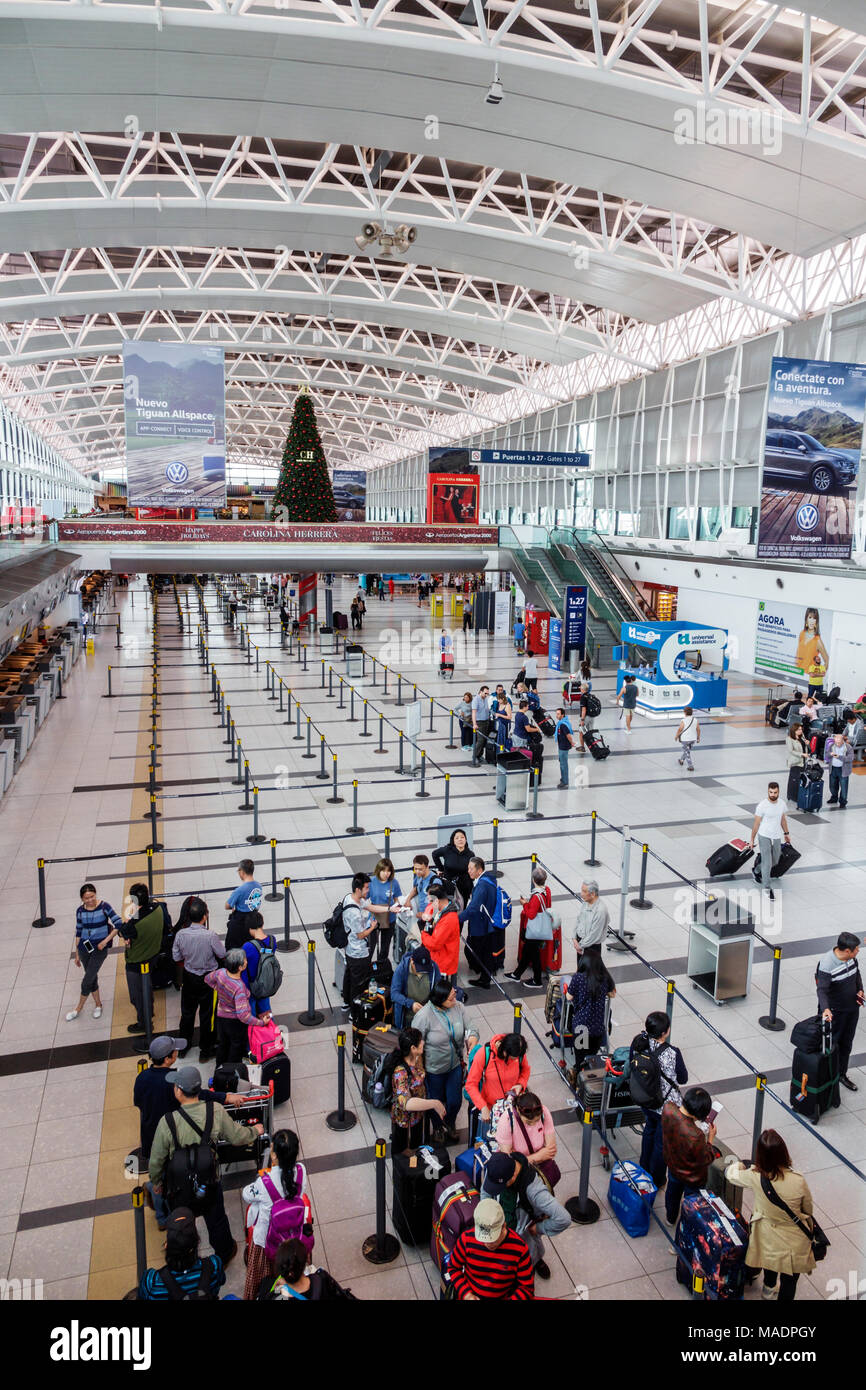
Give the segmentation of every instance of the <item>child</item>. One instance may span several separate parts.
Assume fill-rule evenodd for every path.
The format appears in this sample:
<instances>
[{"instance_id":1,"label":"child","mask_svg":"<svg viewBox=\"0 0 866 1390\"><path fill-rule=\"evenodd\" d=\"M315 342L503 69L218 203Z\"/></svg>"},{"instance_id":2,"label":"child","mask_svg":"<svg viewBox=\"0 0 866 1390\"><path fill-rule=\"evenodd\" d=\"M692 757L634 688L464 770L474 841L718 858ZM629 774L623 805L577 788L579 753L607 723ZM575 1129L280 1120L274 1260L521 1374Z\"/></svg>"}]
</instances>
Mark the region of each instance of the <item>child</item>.
<instances>
[{"instance_id":1,"label":"child","mask_svg":"<svg viewBox=\"0 0 866 1390\"><path fill-rule=\"evenodd\" d=\"M525 628L522 618L518 617L515 621L513 632L514 643L516 652L521 655L523 654L523 647Z\"/></svg>"}]
</instances>

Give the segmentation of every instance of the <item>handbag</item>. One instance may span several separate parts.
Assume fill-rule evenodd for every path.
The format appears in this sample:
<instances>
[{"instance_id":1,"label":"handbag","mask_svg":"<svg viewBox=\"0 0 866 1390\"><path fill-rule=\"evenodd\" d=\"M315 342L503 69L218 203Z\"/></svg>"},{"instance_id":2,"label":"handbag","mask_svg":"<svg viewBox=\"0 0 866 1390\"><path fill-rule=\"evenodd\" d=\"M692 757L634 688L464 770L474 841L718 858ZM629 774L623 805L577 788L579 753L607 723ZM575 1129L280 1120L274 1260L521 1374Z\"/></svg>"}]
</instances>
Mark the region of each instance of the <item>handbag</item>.
<instances>
[{"instance_id":1,"label":"handbag","mask_svg":"<svg viewBox=\"0 0 866 1390\"><path fill-rule=\"evenodd\" d=\"M525 931L525 939L546 942L552 941L556 925L553 912L542 905L540 911L532 918L527 920ZM541 903L541 898L539 894L533 894Z\"/></svg>"},{"instance_id":2,"label":"handbag","mask_svg":"<svg viewBox=\"0 0 866 1390\"><path fill-rule=\"evenodd\" d=\"M562 1176L561 1170L555 1160L551 1158L533 1166L538 1174L546 1184L552 1193ZM518 1111L512 1106L509 1112L513 1133L513 1126L515 1118L527 1143L527 1149L530 1154L534 1152L528 1132Z\"/></svg>"},{"instance_id":3,"label":"handbag","mask_svg":"<svg viewBox=\"0 0 866 1390\"><path fill-rule=\"evenodd\" d=\"M799 1219L788 1205L775 1190L767 1177L761 1174L761 1190L771 1203L788 1214L802 1232L809 1238L812 1252L816 1262L822 1261L826 1256L830 1243L828 1238L815 1217L811 1217L811 1228L803 1221Z\"/></svg>"}]
</instances>

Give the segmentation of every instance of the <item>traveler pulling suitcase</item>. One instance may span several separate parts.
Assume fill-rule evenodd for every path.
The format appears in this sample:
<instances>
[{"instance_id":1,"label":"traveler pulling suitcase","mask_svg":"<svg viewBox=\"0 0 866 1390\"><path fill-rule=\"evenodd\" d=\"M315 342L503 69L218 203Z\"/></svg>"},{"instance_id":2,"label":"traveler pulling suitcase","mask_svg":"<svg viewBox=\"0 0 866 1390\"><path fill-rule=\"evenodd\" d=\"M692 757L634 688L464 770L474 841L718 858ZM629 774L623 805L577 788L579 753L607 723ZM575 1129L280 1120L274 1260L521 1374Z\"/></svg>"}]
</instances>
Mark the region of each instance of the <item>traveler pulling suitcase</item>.
<instances>
[{"instance_id":1,"label":"traveler pulling suitcase","mask_svg":"<svg viewBox=\"0 0 866 1390\"><path fill-rule=\"evenodd\" d=\"M791 1037L795 1044L790 1091L790 1105L797 1114L817 1125L822 1114L830 1108L840 1106L839 1078L840 1074L838 1047L833 1043L830 1024L819 1019L796 1025ZM815 1023L820 1026L820 1042L818 1048L814 1048ZM811 1041L812 1046L807 1050L797 1044L798 1040Z\"/></svg>"},{"instance_id":2,"label":"traveler pulling suitcase","mask_svg":"<svg viewBox=\"0 0 866 1390\"><path fill-rule=\"evenodd\" d=\"M784 875L791 866L798 861L801 856L791 845L783 842L781 848L778 862L771 868L771 878L779 878ZM757 882L761 882L761 853L755 856L752 868L753 876Z\"/></svg>"},{"instance_id":3,"label":"traveler pulling suitcase","mask_svg":"<svg viewBox=\"0 0 866 1390\"><path fill-rule=\"evenodd\" d=\"M703 1289L695 1295L708 1301L737 1300L743 1297L745 1278L745 1259L748 1243L748 1232L744 1223L717 1197L704 1189L694 1193L685 1194L682 1199L680 1217L676 1230L676 1244L680 1252L677 1258L676 1275L677 1281L693 1289L695 1276L703 1280Z\"/></svg>"},{"instance_id":4,"label":"traveler pulling suitcase","mask_svg":"<svg viewBox=\"0 0 866 1390\"><path fill-rule=\"evenodd\" d=\"M750 848L747 842L741 839L733 839L714 852L705 863L710 877L735 874L754 854L754 850Z\"/></svg>"},{"instance_id":5,"label":"traveler pulling suitcase","mask_svg":"<svg viewBox=\"0 0 866 1390\"><path fill-rule=\"evenodd\" d=\"M426 1244L431 1238L433 1222L433 1206L436 1188L440 1180L451 1172L450 1159L446 1147L425 1146L419 1149L409 1149L392 1157L393 1194L392 1215L394 1230L403 1242L413 1245Z\"/></svg>"}]
</instances>

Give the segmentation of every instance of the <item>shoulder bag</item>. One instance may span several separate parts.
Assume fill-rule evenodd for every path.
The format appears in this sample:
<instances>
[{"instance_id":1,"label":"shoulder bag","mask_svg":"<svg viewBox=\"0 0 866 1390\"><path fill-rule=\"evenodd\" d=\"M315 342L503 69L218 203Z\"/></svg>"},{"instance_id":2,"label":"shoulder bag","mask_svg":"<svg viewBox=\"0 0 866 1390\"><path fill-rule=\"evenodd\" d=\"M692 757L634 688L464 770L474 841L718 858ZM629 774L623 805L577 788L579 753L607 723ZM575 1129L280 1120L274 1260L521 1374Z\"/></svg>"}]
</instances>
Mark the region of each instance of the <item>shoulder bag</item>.
<instances>
[{"instance_id":1,"label":"shoulder bag","mask_svg":"<svg viewBox=\"0 0 866 1390\"><path fill-rule=\"evenodd\" d=\"M558 914L545 907L540 894L534 893L540 904L540 911L533 917L528 920L525 931L525 940L552 941L555 931L561 924Z\"/></svg>"},{"instance_id":2,"label":"shoulder bag","mask_svg":"<svg viewBox=\"0 0 866 1390\"><path fill-rule=\"evenodd\" d=\"M542 1163L531 1165L553 1193L556 1185L560 1180L562 1175L558 1165L554 1159L546 1159ZM513 1132L514 1122L516 1121L520 1128L525 1140L529 1154L534 1153L530 1137L523 1121L516 1107L512 1106L509 1111L509 1115Z\"/></svg>"},{"instance_id":3,"label":"shoulder bag","mask_svg":"<svg viewBox=\"0 0 866 1390\"><path fill-rule=\"evenodd\" d=\"M825 1233L815 1218L811 1217L811 1228L802 1220L798 1217L776 1191L768 1178L763 1173L760 1180L762 1192L773 1205L784 1211L805 1235L809 1238L812 1252L816 1262L822 1261L826 1256L830 1243Z\"/></svg>"}]
</instances>

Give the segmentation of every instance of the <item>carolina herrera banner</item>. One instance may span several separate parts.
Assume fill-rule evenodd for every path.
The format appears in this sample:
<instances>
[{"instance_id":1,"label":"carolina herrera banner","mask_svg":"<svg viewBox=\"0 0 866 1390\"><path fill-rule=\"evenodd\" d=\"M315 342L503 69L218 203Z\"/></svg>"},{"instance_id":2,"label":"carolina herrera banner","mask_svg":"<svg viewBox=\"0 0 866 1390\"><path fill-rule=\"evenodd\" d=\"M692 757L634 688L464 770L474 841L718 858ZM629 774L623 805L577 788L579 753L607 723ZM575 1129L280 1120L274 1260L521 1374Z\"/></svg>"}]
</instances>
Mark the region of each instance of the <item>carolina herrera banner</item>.
<instances>
[{"instance_id":1,"label":"carolina herrera banner","mask_svg":"<svg viewBox=\"0 0 866 1390\"><path fill-rule=\"evenodd\" d=\"M67 542L162 542L166 543L189 542L233 543L242 542L301 542L343 544L347 543L384 544L472 544L497 545L498 527L359 524L343 524L147 522L122 521L108 522L83 521L58 521L58 539Z\"/></svg>"}]
</instances>

